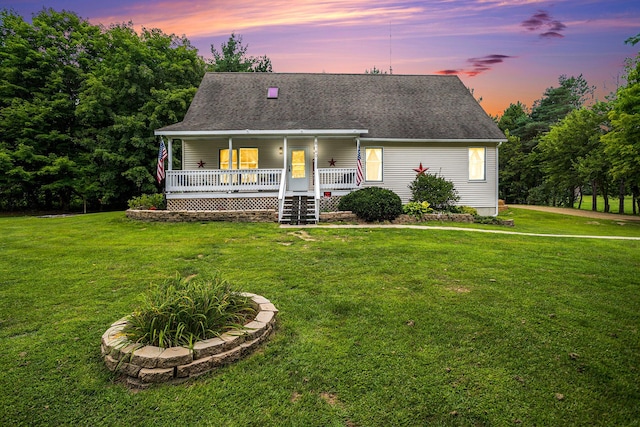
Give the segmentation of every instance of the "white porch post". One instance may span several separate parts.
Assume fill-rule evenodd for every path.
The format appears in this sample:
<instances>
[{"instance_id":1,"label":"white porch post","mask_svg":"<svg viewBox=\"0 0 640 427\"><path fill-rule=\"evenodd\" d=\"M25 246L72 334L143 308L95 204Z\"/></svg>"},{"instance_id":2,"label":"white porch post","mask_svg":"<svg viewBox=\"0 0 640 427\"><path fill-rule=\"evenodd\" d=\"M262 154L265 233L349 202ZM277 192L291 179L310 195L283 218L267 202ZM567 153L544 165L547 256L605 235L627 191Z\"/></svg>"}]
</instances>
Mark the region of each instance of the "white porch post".
<instances>
[{"instance_id":1,"label":"white porch post","mask_svg":"<svg viewBox=\"0 0 640 427\"><path fill-rule=\"evenodd\" d=\"M173 156L172 153L172 143L173 139L169 137L167 142L168 160L168 170L171 171L172 171Z\"/></svg>"},{"instance_id":2,"label":"white porch post","mask_svg":"<svg viewBox=\"0 0 640 427\"><path fill-rule=\"evenodd\" d=\"M228 159L229 157L228 168L230 170L232 170L233 158L232 137L229 137L228 144Z\"/></svg>"},{"instance_id":3,"label":"white porch post","mask_svg":"<svg viewBox=\"0 0 640 427\"><path fill-rule=\"evenodd\" d=\"M314 174L315 174L318 168L318 138L316 135L314 138L314 157L313 170Z\"/></svg>"},{"instance_id":4,"label":"white porch post","mask_svg":"<svg viewBox=\"0 0 640 427\"><path fill-rule=\"evenodd\" d=\"M287 167L287 136L284 136L283 145L283 169L286 169Z\"/></svg>"},{"instance_id":5,"label":"white porch post","mask_svg":"<svg viewBox=\"0 0 640 427\"><path fill-rule=\"evenodd\" d=\"M364 178L361 156L361 153L360 138L356 138L356 160L357 158L356 167L356 176L355 181L356 187L360 187Z\"/></svg>"}]
</instances>

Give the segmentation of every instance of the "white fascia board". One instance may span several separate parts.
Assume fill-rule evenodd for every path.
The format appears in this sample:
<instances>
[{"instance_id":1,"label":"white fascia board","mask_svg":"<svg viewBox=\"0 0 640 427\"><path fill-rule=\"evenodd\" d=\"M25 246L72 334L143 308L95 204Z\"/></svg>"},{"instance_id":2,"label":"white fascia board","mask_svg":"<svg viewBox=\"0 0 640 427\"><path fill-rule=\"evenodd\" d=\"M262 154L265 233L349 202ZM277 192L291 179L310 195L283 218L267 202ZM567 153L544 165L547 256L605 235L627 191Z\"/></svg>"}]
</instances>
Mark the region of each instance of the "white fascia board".
<instances>
[{"instance_id":1,"label":"white fascia board","mask_svg":"<svg viewBox=\"0 0 640 427\"><path fill-rule=\"evenodd\" d=\"M502 142L506 142L506 139L446 139L442 138L432 139L419 139L397 138L371 138L361 137L360 140L362 142L385 142L408 143L479 143L494 143L501 144Z\"/></svg>"},{"instance_id":2,"label":"white fascia board","mask_svg":"<svg viewBox=\"0 0 640 427\"><path fill-rule=\"evenodd\" d=\"M323 136L354 135L359 135L368 133L368 129L313 129L269 130L257 130L248 129L244 130L229 130L195 131L154 131L155 136L186 137L221 136L228 136L232 137L237 136Z\"/></svg>"}]
</instances>

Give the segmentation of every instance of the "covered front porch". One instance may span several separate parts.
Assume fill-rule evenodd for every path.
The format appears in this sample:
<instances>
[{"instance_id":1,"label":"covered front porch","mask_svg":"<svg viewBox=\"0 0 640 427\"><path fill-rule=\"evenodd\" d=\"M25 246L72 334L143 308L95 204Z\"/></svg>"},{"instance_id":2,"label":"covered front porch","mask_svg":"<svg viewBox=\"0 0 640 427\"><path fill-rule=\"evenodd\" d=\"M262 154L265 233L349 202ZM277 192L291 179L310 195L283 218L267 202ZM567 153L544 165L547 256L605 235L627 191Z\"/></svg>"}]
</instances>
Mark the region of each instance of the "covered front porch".
<instances>
[{"instance_id":1,"label":"covered front porch","mask_svg":"<svg viewBox=\"0 0 640 427\"><path fill-rule=\"evenodd\" d=\"M277 210L279 221L287 220L293 209L305 209L304 214L310 216L309 220L318 221L321 210L330 210L336 206L339 197L360 187L357 170L359 143L358 135L366 130L348 131L337 131L314 134L304 131L294 135L269 135L252 133L248 135L193 135L159 134L167 140L168 161L165 184L165 192L169 209L182 210ZM181 170L174 169L173 142L176 138L182 140L182 153Z\"/></svg>"}]
</instances>

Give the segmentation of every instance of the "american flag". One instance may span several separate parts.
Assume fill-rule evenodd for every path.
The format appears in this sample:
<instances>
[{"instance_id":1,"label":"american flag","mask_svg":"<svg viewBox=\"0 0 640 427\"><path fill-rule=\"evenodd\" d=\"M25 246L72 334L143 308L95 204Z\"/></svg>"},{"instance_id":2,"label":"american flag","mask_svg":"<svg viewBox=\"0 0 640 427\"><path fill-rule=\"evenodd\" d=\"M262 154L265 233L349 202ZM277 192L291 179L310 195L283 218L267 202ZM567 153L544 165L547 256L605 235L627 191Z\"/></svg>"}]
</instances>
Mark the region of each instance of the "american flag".
<instances>
[{"instance_id":1,"label":"american flag","mask_svg":"<svg viewBox=\"0 0 640 427\"><path fill-rule=\"evenodd\" d=\"M363 180L363 171L361 157L361 153L359 145L358 144L357 155L357 161L356 182L356 186L360 186Z\"/></svg>"},{"instance_id":2,"label":"american flag","mask_svg":"<svg viewBox=\"0 0 640 427\"><path fill-rule=\"evenodd\" d=\"M157 168L157 180L159 184L165 177L164 161L167 159L168 155L163 139L161 139L158 157Z\"/></svg>"}]
</instances>

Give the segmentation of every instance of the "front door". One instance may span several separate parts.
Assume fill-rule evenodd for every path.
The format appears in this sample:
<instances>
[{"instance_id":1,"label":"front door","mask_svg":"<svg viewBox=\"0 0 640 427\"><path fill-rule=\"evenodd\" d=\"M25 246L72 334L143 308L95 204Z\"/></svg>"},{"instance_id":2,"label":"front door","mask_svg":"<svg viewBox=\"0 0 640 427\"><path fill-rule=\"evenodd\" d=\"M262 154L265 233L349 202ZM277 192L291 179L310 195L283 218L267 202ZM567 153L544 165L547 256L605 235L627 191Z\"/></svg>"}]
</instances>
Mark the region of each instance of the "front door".
<instances>
[{"instance_id":1,"label":"front door","mask_svg":"<svg viewBox=\"0 0 640 427\"><path fill-rule=\"evenodd\" d=\"M288 173L288 190L293 191L308 191L309 164L307 161L307 149L303 147L291 147L288 151L288 162L289 166Z\"/></svg>"}]
</instances>

